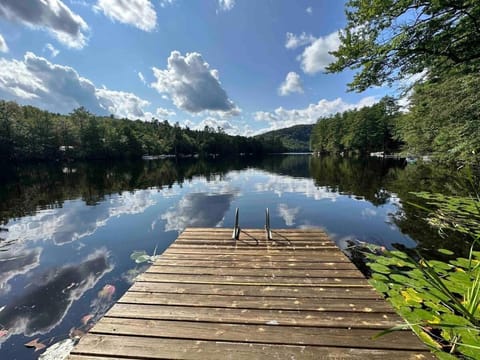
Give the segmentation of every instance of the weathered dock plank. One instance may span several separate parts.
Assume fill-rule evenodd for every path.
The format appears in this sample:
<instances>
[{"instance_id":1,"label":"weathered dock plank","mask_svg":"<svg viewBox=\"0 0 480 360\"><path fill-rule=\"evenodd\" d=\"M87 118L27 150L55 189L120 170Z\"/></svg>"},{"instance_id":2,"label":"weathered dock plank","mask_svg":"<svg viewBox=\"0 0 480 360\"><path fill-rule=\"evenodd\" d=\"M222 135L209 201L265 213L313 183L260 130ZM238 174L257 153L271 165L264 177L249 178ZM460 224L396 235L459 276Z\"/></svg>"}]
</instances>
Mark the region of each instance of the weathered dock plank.
<instances>
[{"instance_id":1,"label":"weathered dock plank","mask_svg":"<svg viewBox=\"0 0 480 360\"><path fill-rule=\"evenodd\" d=\"M239 241L232 240L230 229L189 228L184 231L170 248L144 273L139 276L134 284L80 342L71 353L70 360L145 359L342 359L429 359L433 357L425 346L409 331L403 331L372 339L379 331L403 323L390 306L372 288L363 276L322 230L278 230L273 232L273 240L267 241L262 229L242 230Z\"/></svg>"},{"instance_id":2,"label":"weathered dock plank","mask_svg":"<svg viewBox=\"0 0 480 360\"><path fill-rule=\"evenodd\" d=\"M212 285L208 284L169 283L147 282L138 281L131 287L131 291L155 292L166 293L198 294L205 295L212 294L242 296L290 297L303 298L313 297L319 299L325 298L344 299L355 298L380 299L379 295L370 287L345 287L337 285L327 286L315 286L303 287L295 286L263 285L247 284L250 286L229 284L216 284Z\"/></svg>"},{"instance_id":3,"label":"weathered dock plank","mask_svg":"<svg viewBox=\"0 0 480 360\"><path fill-rule=\"evenodd\" d=\"M365 311L389 313L393 312L392 307L387 303L381 299L361 299L356 298L349 301L339 302L337 298L331 299L322 299L320 306L318 298L312 297L308 298L288 297L274 297L240 296L210 295L185 294L144 292L128 291L117 303L138 304L192 306L191 307L203 306L221 308L263 309L284 310L301 310L324 311L348 311L352 312Z\"/></svg>"}]
</instances>

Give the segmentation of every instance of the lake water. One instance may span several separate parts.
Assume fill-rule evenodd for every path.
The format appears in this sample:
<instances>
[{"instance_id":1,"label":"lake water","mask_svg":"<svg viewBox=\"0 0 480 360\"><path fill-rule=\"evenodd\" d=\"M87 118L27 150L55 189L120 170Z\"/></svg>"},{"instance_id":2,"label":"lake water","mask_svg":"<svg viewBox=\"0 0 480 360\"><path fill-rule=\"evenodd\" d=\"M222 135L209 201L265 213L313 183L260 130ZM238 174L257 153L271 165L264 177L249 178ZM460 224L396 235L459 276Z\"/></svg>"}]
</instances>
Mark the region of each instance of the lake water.
<instances>
[{"instance_id":1,"label":"lake water","mask_svg":"<svg viewBox=\"0 0 480 360\"><path fill-rule=\"evenodd\" d=\"M129 256L136 250L162 253L186 226L232 227L235 209L240 208L240 226L263 228L265 208L269 207L272 228L324 228L341 248L345 249L352 239L369 242L390 248L396 246L416 247L426 255L434 254L437 247L446 247L462 254L466 245L459 239L453 242L441 238L422 220L425 215L408 202L422 203L409 192L422 190L449 193L454 174L428 164L407 164L400 160L371 158L367 159L319 158L306 155L268 156L260 160L244 157L236 159L194 160L161 160L126 163L93 163L3 166L0 181L0 359L36 359L41 352L23 345L36 339L47 346L68 337L72 331L81 332L103 315L114 302L128 289L136 275L145 270L145 265L135 263Z\"/></svg>"}]
</instances>

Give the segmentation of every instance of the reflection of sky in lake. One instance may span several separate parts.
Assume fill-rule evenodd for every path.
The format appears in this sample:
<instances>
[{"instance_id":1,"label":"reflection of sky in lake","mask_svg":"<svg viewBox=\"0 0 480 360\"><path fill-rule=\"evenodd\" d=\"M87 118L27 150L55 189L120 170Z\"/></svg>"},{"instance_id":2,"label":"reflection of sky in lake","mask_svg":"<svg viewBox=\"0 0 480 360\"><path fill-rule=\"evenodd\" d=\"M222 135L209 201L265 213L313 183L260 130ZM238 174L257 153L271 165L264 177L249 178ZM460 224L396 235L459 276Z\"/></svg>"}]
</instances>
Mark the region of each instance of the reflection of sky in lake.
<instances>
[{"instance_id":1,"label":"reflection of sky in lake","mask_svg":"<svg viewBox=\"0 0 480 360\"><path fill-rule=\"evenodd\" d=\"M8 329L8 335L0 338L0 342L6 341L10 336L20 334L31 336L47 333L60 323L74 301L79 299L86 291L92 288L105 273L110 270L105 249L92 254L78 264L69 264L59 268L52 268L48 272L40 274L37 278L30 278L31 282L24 292L19 296L14 298L0 313L0 322L4 328Z\"/></svg>"},{"instance_id":2,"label":"reflection of sky in lake","mask_svg":"<svg viewBox=\"0 0 480 360\"><path fill-rule=\"evenodd\" d=\"M219 226L232 227L235 208L240 208L240 225L244 228L263 228L265 207L269 207L272 228L295 227L299 228L322 227L343 247L347 239L354 238L388 246L394 243L415 244L389 222L389 214L398 211L398 199L392 195L383 206L375 206L361 196L347 195L317 186L313 179L280 175L254 169L247 169L208 177L194 176L189 180L166 187L140 189L107 196L104 201L88 206L80 199L71 199L31 215L8 221L3 227L9 231L2 232L2 237L13 244L0 254L0 324L10 332L2 340L0 358L30 359L32 351L21 346L33 336L47 337L65 335L73 327L79 327L82 316L92 312L92 302L99 290L106 284L114 284L117 289L114 301L127 289L133 276L141 270L129 257L134 250L145 250L150 253L164 251L186 226L210 227Z\"/></svg>"}]
</instances>

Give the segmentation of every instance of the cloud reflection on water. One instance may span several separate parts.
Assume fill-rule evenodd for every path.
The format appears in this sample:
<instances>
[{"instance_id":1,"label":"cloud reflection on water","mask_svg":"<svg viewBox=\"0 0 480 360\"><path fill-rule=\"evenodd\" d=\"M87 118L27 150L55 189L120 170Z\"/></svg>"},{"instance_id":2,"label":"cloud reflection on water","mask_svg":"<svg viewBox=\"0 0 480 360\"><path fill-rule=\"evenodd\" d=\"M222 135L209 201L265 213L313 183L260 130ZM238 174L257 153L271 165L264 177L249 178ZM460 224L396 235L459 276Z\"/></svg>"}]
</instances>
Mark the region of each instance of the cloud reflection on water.
<instances>
[{"instance_id":1,"label":"cloud reflection on water","mask_svg":"<svg viewBox=\"0 0 480 360\"><path fill-rule=\"evenodd\" d=\"M196 227L213 227L221 225L226 214L235 195L232 193L220 194L198 193L189 193L182 198L175 207L171 208L161 216L161 219L166 221L165 227L165 231L181 231L189 226Z\"/></svg>"},{"instance_id":2,"label":"cloud reflection on water","mask_svg":"<svg viewBox=\"0 0 480 360\"><path fill-rule=\"evenodd\" d=\"M11 279L18 275L27 273L31 270L39 265L40 256L42 249L37 247L32 249L23 249L20 251L0 253L0 295L4 295L10 291L11 287L8 283Z\"/></svg>"},{"instance_id":3,"label":"cloud reflection on water","mask_svg":"<svg viewBox=\"0 0 480 360\"><path fill-rule=\"evenodd\" d=\"M255 190L259 192L274 192L279 198L285 193L297 193L316 200L330 199L333 203L342 195L338 192L334 192L325 187L316 186L312 179L296 178L281 175L271 174L265 174L265 178L264 181L257 182L254 186Z\"/></svg>"},{"instance_id":4,"label":"cloud reflection on water","mask_svg":"<svg viewBox=\"0 0 480 360\"><path fill-rule=\"evenodd\" d=\"M76 264L69 264L58 268L54 268L36 277L26 288L25 292L12 300L0 313L0 323L8 332L6 336L0 338L0 344L4 342L12 335L23 334L27 336L33 336L39 334L46 334L61 322L74 301L78 299L88 290L94 287L104 274L112 270L112 266L109 262L107 249L102 249L94 252L85 259Z\"/></svg>"},{"instance_id":5,"label":"cloud reflection on water","mask_svg":"<svg viewBox=\"0 0 480 360\"><path fill-rule=\"evenodd\" d=\"M27 216L6 225L6 240L15 240L16 244L26 241L34 241L51 240L58 245L66 244L91 235L95 233L98 228L105 226L110 219L123 215L143 213L148 208L156 204L155 195L157 190L149 189L132 192L123 192L121 195L113 196L107 201L100 203L95 206L85 206L84 202L80 200L66 201L62 207L53 209L43 210L32 216Z\"/></svg>"}]
</instances>

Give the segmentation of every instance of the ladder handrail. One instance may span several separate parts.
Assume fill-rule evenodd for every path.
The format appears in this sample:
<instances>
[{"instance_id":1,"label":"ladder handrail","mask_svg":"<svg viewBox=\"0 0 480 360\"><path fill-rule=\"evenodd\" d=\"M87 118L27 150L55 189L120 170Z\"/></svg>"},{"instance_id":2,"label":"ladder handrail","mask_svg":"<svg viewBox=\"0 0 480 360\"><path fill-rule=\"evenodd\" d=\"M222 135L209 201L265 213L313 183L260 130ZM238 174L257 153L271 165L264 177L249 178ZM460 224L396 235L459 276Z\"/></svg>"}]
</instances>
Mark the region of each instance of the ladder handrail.
<instances>
[{"instance_id":1,"label":"ladder handrail","mask_svg":"<svg viewBox=\"0 0 480 360\"><path fill-rule=\"evenodd\" d=\"M269 208L266 208L266 217L265 226L266 236L267 240L271 240L272 239L272 235L270 225L270 219Z\"/></svg>"},{"instance_id":2,"label":"ladder handrail","mask_svg":"<svg viewBox=\"0 0 480 360\"><path fill-rule=\"evenodd\" d=\"M237 240L239 239L240 232L239 221L239 208L236 208L235 215L235 221L232 235L232 239Z\"/></svg>"}]
</instances>

